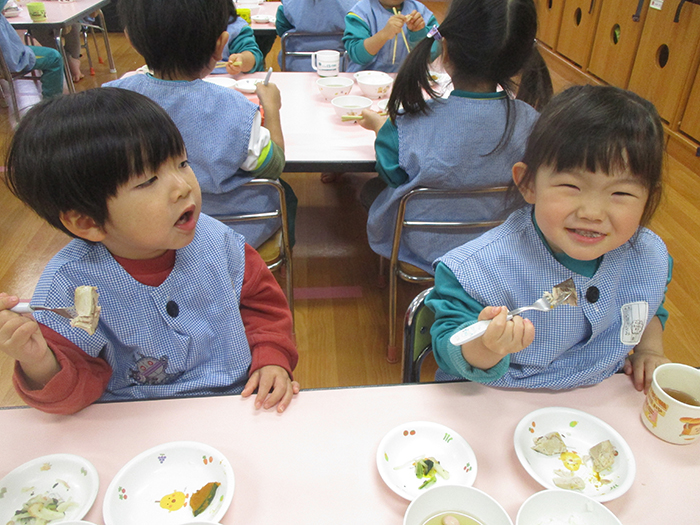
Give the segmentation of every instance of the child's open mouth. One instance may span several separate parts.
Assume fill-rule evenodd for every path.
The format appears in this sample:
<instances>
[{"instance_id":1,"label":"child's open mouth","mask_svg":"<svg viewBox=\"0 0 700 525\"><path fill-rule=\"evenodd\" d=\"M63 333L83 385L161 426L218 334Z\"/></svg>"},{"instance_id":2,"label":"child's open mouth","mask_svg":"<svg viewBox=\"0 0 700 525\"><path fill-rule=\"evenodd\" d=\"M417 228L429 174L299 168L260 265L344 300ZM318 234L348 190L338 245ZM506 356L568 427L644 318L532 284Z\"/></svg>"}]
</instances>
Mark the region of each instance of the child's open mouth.
<instances>
[{"instance_id":1,"label":"child's open mouth","mask_svg":"<svg viewBox=\"0 0 700 525\"><path fill-rule=\"evenodd\" d=\"M188 230L194 227L195 223L194 222L194 214L195 210L194 206L192 206L180 216L178 220L176 221L175 226Z\"/></svg>"}]
</instances>

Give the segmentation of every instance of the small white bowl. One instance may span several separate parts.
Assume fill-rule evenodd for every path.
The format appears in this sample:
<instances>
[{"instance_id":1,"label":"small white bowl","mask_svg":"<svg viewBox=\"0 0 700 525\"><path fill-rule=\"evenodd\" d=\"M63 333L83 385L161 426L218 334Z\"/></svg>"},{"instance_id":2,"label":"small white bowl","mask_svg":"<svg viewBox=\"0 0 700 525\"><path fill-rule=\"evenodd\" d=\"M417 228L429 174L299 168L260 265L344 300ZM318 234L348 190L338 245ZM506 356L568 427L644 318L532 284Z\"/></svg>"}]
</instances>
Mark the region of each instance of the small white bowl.
<instances>
[{"instance_id":1,"label":"small white bowl","mask_svg":"<svg viewBox=\"0 0 700 525\"><path fill-rule=\"evenodd\" d=\"M380 112L386 112L387 110L388 103L388 99L385 99L378 101L377 105Z\"/></svg>"},{"instance_id":2,"label":"small white bowl","mask_svg":"<svg viewBox=\"0 0 700 525\"><path fill-rule=\"evenodd\" d=\"M331 102L337 115L342 118L345 115L350 115L357 116L361 115L362 110L370 108L372 104L372 100L361 96L346 95L333 98Z\"/></svg>"},{"instance_id":3,"label":"small white bowl","mask_svg":"<svg viewBox=\"0 0 700 525\"><path fill-rule=\"evenodd\" d=\"M621 521L607 508L602 504L583 494L566 490L554 489L549 489L537 493L528 498L519 509L516 519L516 525L538 525L542 523L560 523L564 524L573 523L584 525L621 525Z\"/></svg>"},{"instance_id":4,"label":"small white bowl","mask_svg":"<svg viewBox=\"0 0 700 525\"><path fill-rule=\"evenodd\" d=\"M408 507L404 517L403 525L422 525L429 519L444 512L460 513L470 517L485 525L513 525L512 521L501 505L494 499L482 491L471 487L451 485L444 485L431 488L417 497Z\"/></svg>"},{"instance_id":5,"label":"small white bowl","mask_svg":"<svg viewBox=\"0 0 700 525\"><path fill-rule=\"evenodd\" d=\"M256 14L258 15L253 15L251 16L251 20L256 23L262 24L269 23L271 18L267 15L262 15Z\"/></svg>"},{"instance_id":6,"label":"small white bowl","mask_svg":"<svg viewBox=\"0 0 700 525\"><path fill-rule=\"evenodd\" d=\"M322 77L317 80L316 84L322 96L327 100L331 100L336 97L349 94L353 86L353 80L346 77Z\"/></svg>"},{"instance_id":7,"label":"small white bowl","mask_svg":"<svg viewBox=\"0 0 700 525\"><path fill-rule=\"evenodd\" d=\"M374 71L363 71L355 74L355 77L364 95L373 99L382 98L389 95L393 82L393 78L386 73Z\"/></svg>"}]
</instances>

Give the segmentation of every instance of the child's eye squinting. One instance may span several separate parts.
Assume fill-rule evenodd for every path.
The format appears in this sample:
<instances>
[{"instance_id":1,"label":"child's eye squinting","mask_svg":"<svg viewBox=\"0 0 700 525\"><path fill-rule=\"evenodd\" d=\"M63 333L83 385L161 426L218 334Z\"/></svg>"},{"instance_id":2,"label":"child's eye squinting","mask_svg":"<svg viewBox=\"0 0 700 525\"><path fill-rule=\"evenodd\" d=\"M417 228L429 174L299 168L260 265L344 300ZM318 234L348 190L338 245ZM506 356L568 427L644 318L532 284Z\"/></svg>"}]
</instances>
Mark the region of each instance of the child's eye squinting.
<instances>
[{"instance_id":1,"label":"child's eye squinting","mask_svg":"<svg viewBox=\"0 0 700 525\"><path fill-rule=\"evenodd\" d=\"M151 185L156 181L158 177L157 176L153 176L144 182L140 184L137 185L136 188L143 188L147 187Z\"/></svg>"}]
</instances>

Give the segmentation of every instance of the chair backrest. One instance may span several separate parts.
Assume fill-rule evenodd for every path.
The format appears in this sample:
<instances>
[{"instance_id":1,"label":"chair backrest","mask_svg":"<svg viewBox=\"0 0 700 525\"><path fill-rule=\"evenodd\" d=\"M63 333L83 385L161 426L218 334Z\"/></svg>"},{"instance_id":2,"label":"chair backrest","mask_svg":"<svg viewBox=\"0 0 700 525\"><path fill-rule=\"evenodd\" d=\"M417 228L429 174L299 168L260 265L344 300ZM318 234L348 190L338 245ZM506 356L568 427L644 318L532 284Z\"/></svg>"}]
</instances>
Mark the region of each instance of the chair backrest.
<instances>
[{"instance_id":1,"label":"chair backrest","mask_svg":"<svg viewBox=\"0 0 700 525\"><path fill-rule=\"evenodd\" d=\"M466 242L465 234L474 237L502 223L498 207L494 208L496 199L502 199L509 187L503 186L464 190L454 189L436 189L421 187L415 188L404 195L400 201L395 226L390 263L391 268L398 268L401 244L408 229L416 229L424 231L430 230L431 235L431 246L439 246L442 251L438 256ZM465 209L478 202L488 198L492 201L486 206L485 216L470 220L418 219L406 218L409 206L420 201L428 202L428 206L439 210L438 202L446 199L455 199L464 203ZM409 276L401 276L407 280L414 280ZM435 200L432 204L429 200Z\"/></svg>"},{"instance_id":2,"label":"chair backrest","mask_svg":"<svg viewBox=\"0 0 700 525\"><path fill-rule=\"evenodd\" d=\"M404 331L402 377L402 383L413 383L420 382L420 376L421 366L425 358L432 350L432 342L430 329L435 320L434 313L425 304L425 298L431 291L432 287L423 291L413 299L406 312L404 322Z\"/></svg>"},{"instance_id":3,"label":"chair backrest","mask_svg":"<svg viewBox=\"0 0 700 525\"><path fill-rule=\"evenodd\" d=\"M233 215L211 215L222 222L227 223L267 220L281 220L281 237L278 244L279 250L275 252L276 257L263 257L269 270L274 270L284 265L286 269L286 297L294 320L293 276L292 258L289 237L289 227L284 188L278 180L266 179L253 179L241 186L242 190L264 186L273 188L278 194L278 208L271 210L262 210L258 212ZM267 243L263 244L257 251L262 255ZM274 234L270 242L274 242L278 238Z\"/></svg>"},{"instance_id":4,"label":"chair backrest","mask_svg":"<svg viewBox=\"0 0 700 525\"><path fill-rule=\"evenodd\" d=\"M279 57L280 67L282 71L312 71L311 64L311 55L316 51L327 49L337 50L341 53L340 68L341 72L345 71L348 63L348 57L346 52L342 43L343 31L331 32L321 32L319 33L291 30L284 33L281 38L281 49ZM308 67L300 68L291 63L287 63L289 57L294 57L299 58L304 57L308 59Z\"/></svg>"}]
</instances>

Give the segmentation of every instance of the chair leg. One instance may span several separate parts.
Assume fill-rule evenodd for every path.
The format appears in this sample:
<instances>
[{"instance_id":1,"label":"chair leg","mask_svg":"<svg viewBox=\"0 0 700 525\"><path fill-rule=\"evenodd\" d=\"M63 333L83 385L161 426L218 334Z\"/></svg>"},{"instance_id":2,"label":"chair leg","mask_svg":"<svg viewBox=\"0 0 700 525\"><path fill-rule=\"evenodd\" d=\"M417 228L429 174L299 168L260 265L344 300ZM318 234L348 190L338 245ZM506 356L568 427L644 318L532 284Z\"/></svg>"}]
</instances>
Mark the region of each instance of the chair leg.
<instances>
[{"instance_id":1,"label":"chair leg","mask_svg":"<svg viewBox=\"0 0 700 525\"><path fill-rule=\"evenodd\" d=\"M389 340L387 350L387 361L390 363L397 363L399 359L398 354L398 350L396 340L396 320L397 298L397 279L396 268L390 264L389 273Z\"/></svg>"},{"instance_id":2,"label":"chair leg","mask_svg":"<svg viewBox=\"0 0 700 525\"><path fill-rule=\"evenodd\" d=\"M293 279L293 273L292 258L291 254L286 254L286 259L285 263L286 271L286 291L288 304L291 312L292 318L292 330L295 334L295 319L294 302Z\"/></svg>"},{"instance_id":3,"label":"chair leg","mask_svg":"<svg viewBox=\"0 0 700 525\"><path fill-rule=\"evenodd\" d=\"M385 265L386 267L385 261L386 261L384 257L380 255L379 258L379 270L378 275L377 286L382 289L386 287Z\"/></svg>"}]
</instances>

